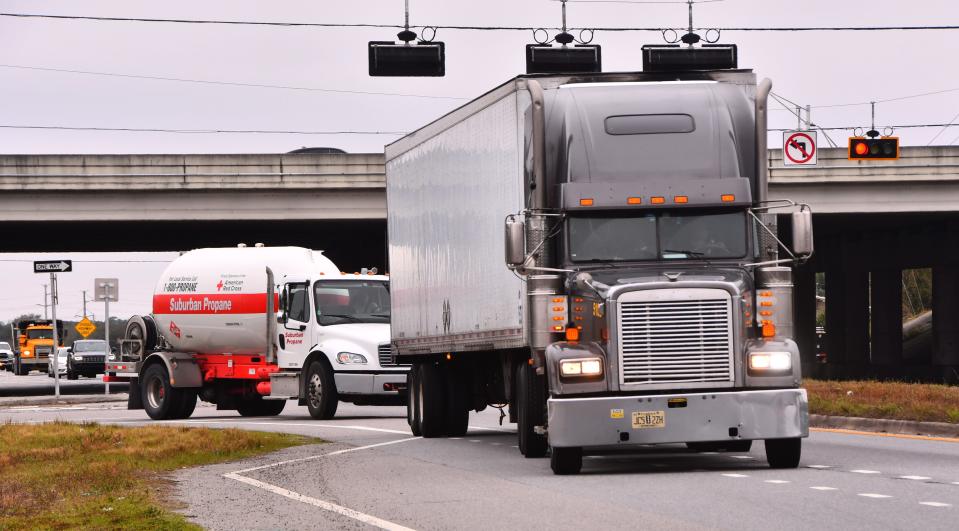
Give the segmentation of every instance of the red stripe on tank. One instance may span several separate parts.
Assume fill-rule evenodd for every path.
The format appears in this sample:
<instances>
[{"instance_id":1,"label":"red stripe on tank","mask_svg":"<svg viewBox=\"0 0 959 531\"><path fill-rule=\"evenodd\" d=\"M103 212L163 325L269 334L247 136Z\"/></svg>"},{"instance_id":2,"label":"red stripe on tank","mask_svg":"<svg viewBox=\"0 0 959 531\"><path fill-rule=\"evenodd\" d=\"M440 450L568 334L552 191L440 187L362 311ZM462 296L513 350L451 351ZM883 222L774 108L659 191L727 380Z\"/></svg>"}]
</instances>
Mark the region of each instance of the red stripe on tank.
<instances>
[{"instance_id":1,"label":"red stripe on tank","mask_svg":"<svg viewBox=\"0 0 959 531\"><path fill-rule=\"evenodd\" d=\"M153 313L165 315L194 314L253 314L266 312L267 300L266 293L218 294L155 294L153 298ZM274 294L274 308L278 308L279 300L278 294Z\"/></svg>"}]
</instances>

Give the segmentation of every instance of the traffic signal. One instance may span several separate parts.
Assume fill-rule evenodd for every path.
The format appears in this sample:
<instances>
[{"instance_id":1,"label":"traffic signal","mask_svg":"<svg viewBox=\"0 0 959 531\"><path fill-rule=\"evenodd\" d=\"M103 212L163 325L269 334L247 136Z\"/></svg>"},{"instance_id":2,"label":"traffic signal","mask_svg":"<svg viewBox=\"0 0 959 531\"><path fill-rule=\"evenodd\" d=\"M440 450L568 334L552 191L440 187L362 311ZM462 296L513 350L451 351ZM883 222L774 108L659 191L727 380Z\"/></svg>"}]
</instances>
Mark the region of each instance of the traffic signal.
<instances>
[{"instance_id":1,"label":"traffic signal","mask_svg":"<svg viewBox=\"0 0 959 531\"><path fill-rule=\"evenodd\" d=\"M549 73L594 73L601 72L601 47L597 45L581 45L556 47L548 45L531 44L526 46L526 74Z\"/></svg>"},{"instance_id":2,"label":"traffic signal","mask_svg":"<svg viewBox=\"0 0 959 531\"><path fill-rule=\"evenodd\" d=\"M416 44L402 43L397 43L390 41L370 41L368 47L370 76L445 77L445 46L443 42L421 42Z\"/></svg>"},{"instance_id":3,"label":"traffic signal","mask_svg":"<svg viewBox=\"0 0 959 531\"><path fill-rule=\"evenodd\" d=\"M738 65L738 50L736 45L712 44L704 44L699 47L691 47L676 45L646 45L642 46L643 70L647 72L665 72L699 70L736 69Z\"/></svg>"},{"instance_id":4,"label":"traffic signal","mask_svg":"<svg viewBox=\"0 0 959 531\"><path fill-rule=\"evenodd\" d=\"M848 160L899 160L899 137L893 137L871 138L857 137L850 137L848 141Z\"/></svg>"}]
</instances>

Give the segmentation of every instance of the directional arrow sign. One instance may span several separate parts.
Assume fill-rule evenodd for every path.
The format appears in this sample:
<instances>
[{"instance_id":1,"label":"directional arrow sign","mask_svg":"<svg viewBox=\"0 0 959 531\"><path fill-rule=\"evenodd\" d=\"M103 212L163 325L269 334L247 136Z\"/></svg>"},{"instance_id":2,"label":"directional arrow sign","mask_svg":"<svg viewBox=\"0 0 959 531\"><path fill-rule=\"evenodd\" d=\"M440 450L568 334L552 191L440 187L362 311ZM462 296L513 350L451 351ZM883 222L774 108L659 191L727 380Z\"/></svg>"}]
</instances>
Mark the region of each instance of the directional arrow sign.
<instances>
[{"instance_id":1,"label":"directional arrow sign","mask_svg":"<svg viewBox=\"0 0 959 531\"><path fill-rule=\"evenodd\" d=\"M72 272L72 260L52 260L50 261L34 261L34 273L55 273Z\"/></svg>"},{"instance_id":2,"label":"directional arrow sign","mask_svg":"<svg viewBox=\"0 0 959 531\"><path fill-rule=\"evenodd\" d=\"M92 334L97 328L95 324L90 320L85 317L75 325L75 329L81 336L85 338Z\"/></svg>"}]
</instances>

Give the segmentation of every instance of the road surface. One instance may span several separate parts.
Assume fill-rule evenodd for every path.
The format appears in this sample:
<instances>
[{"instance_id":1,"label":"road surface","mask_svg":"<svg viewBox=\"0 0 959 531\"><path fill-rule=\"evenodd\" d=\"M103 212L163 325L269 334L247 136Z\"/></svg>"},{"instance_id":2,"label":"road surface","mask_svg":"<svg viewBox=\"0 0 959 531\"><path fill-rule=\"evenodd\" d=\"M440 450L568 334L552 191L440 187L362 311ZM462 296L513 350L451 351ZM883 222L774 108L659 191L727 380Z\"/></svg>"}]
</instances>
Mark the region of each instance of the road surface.
<instances>
[{"instance_id":1,"label":"road surface","mask_svg":"<svg viewBox=\"0 0 959 531\"><path fill-rule=\"evenodd\" d=\"M471 427L466 437L451 439L414 439L406 426L404 407L359 407L342 403L335 420L312 421L304 408L289 404L280 417L246 418L202 404L192 418L176 424L287 432L321 437L330 443L287 450L253 460L184 471L177 475L177 496L186 503L185 514L208 529L399 528L427 529L584 528L726 529L955 529L959 520L959 441L815 430L805 442L801 467L795 470L769 470L761 442L748 453L693 453L680 446L651 447L632 453L608 453L585 458L581 476L553 476L547 459L524 459L515 447L515 425L499 424L497 409L471 415ZM126 411L122 403L0 409L0 422L93 421L138 425L150 422L142 411Z\"/></svg>"},{"instance_id":2,"label":"road surface","mask_svg":"<svg viewBox=\"0 0 959 531\"><path fill-rule=\"evenodd\" d=\"M16 376L12 372L0 371L0 397L50 396L54 396L54 379L43 373L35 371L25 376ZM100 375L95 378L81 377L77 380L70 381L64 375L60 379L60 393L64 395L104 394L104 384ZM129 384L123 383L111 384L111 393L120 392L126 392Z\"/></svg>"}]
</instances>

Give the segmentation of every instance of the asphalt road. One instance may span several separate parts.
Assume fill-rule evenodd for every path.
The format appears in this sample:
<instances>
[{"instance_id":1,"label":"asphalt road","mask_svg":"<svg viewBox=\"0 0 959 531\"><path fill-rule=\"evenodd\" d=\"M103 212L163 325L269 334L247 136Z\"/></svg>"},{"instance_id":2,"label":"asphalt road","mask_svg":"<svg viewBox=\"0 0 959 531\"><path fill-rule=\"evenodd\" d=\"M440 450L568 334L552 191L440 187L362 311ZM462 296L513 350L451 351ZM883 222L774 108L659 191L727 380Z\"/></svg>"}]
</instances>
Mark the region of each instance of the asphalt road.
<instances>
[{"instance_id":1,"label":"asphalt road","mask_svg":"<svg viewBox=\"0 0 959 531\"><path fill-rule=\"evenodd\" d=\"M0 397L8 397L41 396L54 396L54 380L45 373L35 371L25 376L17 376L7 371L0 371ZM104 384L100 375L95 378L81 377L77 380L70 381L64 375L60 379L60 393L64 395L104 394ZM118 392L126 392L129 387L126 383L111 384L111 393Z\"/></svg>"},{"instance_id":2,"label":"asphalt road","mask_svg":"<svg viewBox=\"0 0 959 531\"><path fill-rule=\"evenodd\" d=\"M405 422L403 407L357 407L342 403L335 420L314 422L303 408L290 404L280 417L244 418L203 405L183 424L287 432L321 437L330 443L302 447L248 461L182 471L176 475L176 494L185 504L184 514L209 529L384 528L388 529L625 528L684 529L956 529L959 518L959 441L816 430L805 442L801 467L795 470L769 470L761 442L748 453L703 454L690 452L681 446L649 447L633 453L610 453L586 457L581 476L553 476L547 459L525 459L517 451L513 424L498 425L498 410L472 415L468 436L455 439L413 439ZM0 409L0 421L31 422L55 420L96 421L136 425L149 422L143 411L127 411L121 403Z\"/></svg>"}]
</instances>

